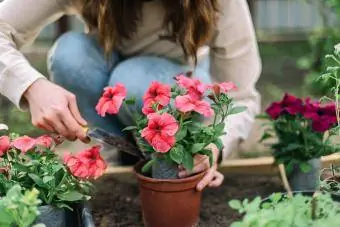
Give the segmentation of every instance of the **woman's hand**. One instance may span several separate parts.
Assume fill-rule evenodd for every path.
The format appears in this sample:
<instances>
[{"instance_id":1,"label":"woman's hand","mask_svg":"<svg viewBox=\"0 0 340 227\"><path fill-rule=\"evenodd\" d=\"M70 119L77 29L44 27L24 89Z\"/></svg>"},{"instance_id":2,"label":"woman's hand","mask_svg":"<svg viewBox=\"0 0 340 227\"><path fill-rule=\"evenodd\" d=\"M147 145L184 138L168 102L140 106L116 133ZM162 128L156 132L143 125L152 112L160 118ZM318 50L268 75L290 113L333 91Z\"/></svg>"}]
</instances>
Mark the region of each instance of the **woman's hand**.
<instances>
[{"instance_id":1,"label":"woman's hand","mask_svg":"<svg viewBox=\"0 0 340 227\"><path fill-rule=\"evenodd\" d=\"M32 120L32 124L37 127L47 131L57 133L72 141L78 138L84 142L89 142L82 127L88 124L86 122L82 117L78 109L75 95L55 84L45 79L39 79L32 84L27 90L24 95L29 104Z\"/></svg>"},{"instance_id":2,"label":"woman's hand","mask_svg":"<svg viewBox=\"0 0 340 227\"><path fill-rule=\"evenodd\" d=\"M213 156L214 163L212 167L210 167L209 160L209 158L205 155L196 155L194 158L194 166L193 170L189 172L187 171L182 167L181 166L181 170L179 173L179 177L182 178L186 177L193 174L202 172L207 170L206 174L204 176L200 182L197 185L196 189L199 191L203 190L206 186L213 187L218 187L222 184L224 177L221 173L217 171L217 161L219 153L219 151L216 145L212 144L207 147L211 149Z\"/></svg>"}]
</instances>

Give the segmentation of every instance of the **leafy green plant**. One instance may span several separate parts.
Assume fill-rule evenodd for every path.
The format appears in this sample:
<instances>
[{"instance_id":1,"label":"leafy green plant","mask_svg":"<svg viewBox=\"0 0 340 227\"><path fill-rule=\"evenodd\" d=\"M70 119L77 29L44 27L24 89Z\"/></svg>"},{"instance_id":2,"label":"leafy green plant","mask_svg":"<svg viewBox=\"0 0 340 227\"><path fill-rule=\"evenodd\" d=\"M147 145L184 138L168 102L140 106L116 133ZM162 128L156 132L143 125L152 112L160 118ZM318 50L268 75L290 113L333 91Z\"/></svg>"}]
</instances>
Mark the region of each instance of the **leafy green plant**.
<instances>
[{"instance_id":1,"label":"leafy green plant","mask_svg":"<svg viewBox=\"0 0 340 227\"><path fill-rule=\"evenodd\" d=\"M300 68L308 71L308 74L306 75L305 84L308 89L310 94L320 96L329 94L330 88L335 86L335 81L331 80L326 80L318 81L314 80L325 71L328 66L328 59L325 59L324 56L332 52L334 45L338 43L340 39L340 30L338 25L332 26L329 20L329 13L334 12L339 22L340 19L340 1L336 0L321 0L317 1L318 5L318 9L319 15L322 21L322 26L314 31L309 38L309 43L312 50L311 52L306 54L304 57L300 58L297 64ZM314 1L308 1L311 2L316 2Z\"/></svg>"},{"instance_id":2,"label":"leafy green plant","mask_svg":"<svg viewBox=\"0 0 340 227\"><path fill-rule=\"evenodd\" d=\"M260 117L269 120L268 125L261 139L262 142L270 138L275 138L278 140L272 143L273 154L277 163L284 163L288 175L293 169L294 165L298 164L303 172L307 172L312 168L307 162L312 159L338 152L340 148L338 144L334 144L332 140L333 134L328 133L337 125L335 103L332 102L324 105L317 101L313 101L308 98L305 101L290 94L286 94L280 102L274 102L266 109L266 114Z\"/></svg>"},{"instance_id":3,"label":"leafy green plant","mask_svg":"<svg viewBox=\"0 0 340 227\"><path fill-rule=\"evenodd\" d=\"M121 105L123 104L127 113L134 108L135 112L129 114L134 117L134 125L127 127L125 130L133 131L139 146L149 161L143 168L143 172L148 172L152 166L167 162L176 170L179 165L183 165L186 170L192 170L194 165L194 156L200 154L208 157L211 166L215 157L210 147L213 143L220 151L223 145L220 137L225 134L225 121L228 116L239 113L245 110L245 107L235 106L233 100L227 93L237 87L232 82L226 82L219 84L207 85L197 79L191 78L191 73L185 74L177 75L175 85L162 84L156 81L152 83L143 98L143 108L139 110L135 108L135 100L131 99L125 99L127 91L122 84L118 84L114 87L106 88L96 107L98 113L104 117L106 113L111 114L117 114ZM174 170L170 178L178 177ZM204 118L212 120L210 124ZM163 172L171 172L167 170Z\"/></svg>"},{"instance_id":4,"label":"leafy green plant","mask_svg":"<svg viewBox=\"0 0 340 227\"><path fill-rule=\"evenodd\" d=\"M333 131L339 135L340 135L340 82L340 43L334 47L334 53L332 54L326 55L326 58L330 60L328 64L327 65L326 73L325 73L320 77L319 77L318 81L324 81L326 82L331 81L335 85L329 89L332 92L329 96L325 96L324 99L334 101L336 105L336 114L338 125L338 127L333 130Z\"/></svg>"},{"instance_id":5,"label":"leafy green plant","mask_svg":"<svg viewBox=\"0 0 340 227\"><path fill-rule=\"evenodd\" d=\"M42 202L38 199L39 191L35 188L23 192L23 188L16 184L9 189L4 197L0 197L0 227L11 227L15 226L22 227L28 227L32 225L36 218L39 214L38 207ZM39 224L32 226L35 227L42 227L45 225Z\"/></svg>"},{"instance_id":6,"label":"leafy green plant","mask_svg":"<svg viewBox=\"0 0 340 227\"><path fill-rule=\"evenodd\" d=\"M65 156L64 164L61 162L59 157L54 151L54 146L53 139L48 136L42 136L37 138L33 138L26 136L21 137L13 133L8 136L0 136L0 196L6 194L9 189L14 185L18 184L25 189L29 190L35 187L39 192L39 197L45 205L52 205L60 208L65 207L71 209L70 204L72 203L90 199L90 194L92 187L91 180L102 175L106 165L103 160L99 155L99 147L92 148L79 153L79 157L69 155Z\"/></svg>"},{"instance_id":7,"label":"leafy green plant","mask_svg":"<svg viewBox=\"0 0 340 227\"><path fill-rule=\"evenodd\" d=\"M288 199L284 194L276 193L270 196L268 200L262 201L260 197L256 197L254 200L250 201L246 199L242 201L236 200L229 201L229 206L244 215L242 219L231 224L231 227L309 227L332 226L340 226L340 208L336 202L334 202L329 194L323 194L313 197L305 196L298 194Z\"/></svg>"}]
</instances>

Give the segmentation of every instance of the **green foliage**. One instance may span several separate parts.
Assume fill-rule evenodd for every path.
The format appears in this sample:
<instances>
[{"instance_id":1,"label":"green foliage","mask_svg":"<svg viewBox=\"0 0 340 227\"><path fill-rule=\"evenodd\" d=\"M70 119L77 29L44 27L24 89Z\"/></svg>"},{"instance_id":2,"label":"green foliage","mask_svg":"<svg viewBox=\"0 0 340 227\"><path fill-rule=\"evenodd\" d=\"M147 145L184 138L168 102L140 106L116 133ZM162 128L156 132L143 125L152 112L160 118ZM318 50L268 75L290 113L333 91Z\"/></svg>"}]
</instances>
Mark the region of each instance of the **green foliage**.
<instances>
[{"instance_id":1,"label":"green foliage","mask_svg":"<svg viewBox=\"0 0 340 227\"><path fill-rule=\"evenodd\" d=\"M306 162L312 159L332 154L338 152L340 148L338 144L334 144L332 140L333 136L331 135L325 135L324 133L316 132L313 130L309 120L300 115L293 116L287 114L279 117L278 119L267 124L265 131L260 141L263 142L269 139L276 138L275 142L270 144L276 162L285 164L288 173L293 169L293 165L298 164L303 172L308 172L311 167ZM270 116L266 118L270 121Z\"/></svg>"},{"instance_id":2,"label":"green foliage","mask_svg":"<svg viewBox=\"0 0 340 227\"><path fill-rule=\"evenodd\" d=\"M232 223L231 227L309 227L332 226L340 226L340 208L337 203L331 199L330 195L326 194L319 195L313 198L308 196L304 196L300 194L296 195L291 198L288 198L282 194L276 193L269 197L268 201L263 202L260 197L256 197L254 200L250 201L247 199L243 200L245 201L233 200L228 203L233 209L238 210L239 213L244 215L242 220Z\"/></svg>"},{"instance_id":3,"label":"green foliage","mask_svg":"<svg viewBox=\"0 0 340 227\"><path fill-rule=\"evenodd\" d=\"M147 117L139 115L135 116L135 124L124 129L132 131L138 145L145 157L153 159L161 158L163 156L172 162L178 165L182 165L189 171L193 169L194 165L194 156L198 154L208 156L210 165L213 165L214 161L214 157L212 151L207 147L211 144L215 144L221 151L223 147L223 144L220 138L225 134L225 121L227 117L245 111L246 108L242 106L235 106L233 100L225 93L219 91L217 95L211 90L208 97L211 99L211 107L214 111L214 117L213 122L208 124L202 120L202 115L193 111L182 113L175 108L171 104L160 109L157 103L151 106L154 111L159 114L167 113L174 117L178 124L179 128L175 135L176 144L169 151L164 154L156 150L142 138L142 131L147 127L148 121ZM179 86L173 86L171 93L173 99L180 95L186 94ZM148 172L155 162L150 160L142 169L143 172ZM132 104L125 101L123 105L130 105Z\"/></svg>"},{"instance_id":4,"label":"green foliage","mask_svg":"<svg viewBox=\"0 0 340 227\"><path fill-rule=\"evenodd\" d=\"M325 59L329 59L329 63L327 65L326 73L324 73L320 78L319 76L318 81L323 81L325 82L332 81L333 87L330 88L330 92L329 96L325 96L324 99L334 101L336 104L336 112L338 124L338 127L331 132L340 135L340 109L339 105L340 101L340 42L339 44L335 46L333 54L327 55Z\"/></svg>"},{"instance_id":5,"label":"green foliage","mask_svg":"<svg viewBox=\"0 0 340 227\"><path fill-rule=\"evenodd\" d=\"M15 226L22 227L28 227L32 225L39 213L38 208L41 202L38 198L39 191L34 188L32 190L28 190L23 192L22 188L18 185L13 185L8 191L4 197L0 198L0 227L11 227ZM44 225L36 225L36 227L40 226Z\"/></svg>"},{"instance_id":6,"label":"green foliage","mask_svg":"<svg viewBox=\"0 0 340 227\"><path fill-rule=\"evenodd\" d=\"M297 62L297 64L300 68L308 71L305 82L306 87L309 89L310 93L319 96L328 95L331 88L335 86L335 80L329 80L315 81L322 73L326 71L330 60L324 58L324 56L332 52L334 45L338 43L340 39L340 31L339 26L331 26L327 19L330 11L335 13L339 22L340 18L340 1L336 0L326 0L324 1L320 1L319 8L319 14L322 19L323 23L322 28L315 30L309 38L309 43L312 50L311 53L308 53Z\"/></svg>"},{"instance_id":7,"label":"green foliage","mask_svg":"<svg viewBox=\"0 0 340 227\"><path fill-rule=\"evenodd\" d=\"M61 163L58 155L53 150L39 146L32 150L31 150L24 154L19 150L11 147L2 157L0 160L0 168L5 169L5 174L0 174L0 195L4 195L14 185L19 184L24 189L30 190L35 187L39 192L39 199L41 199L44 204L52 205L60 208L65 207L71 209L69 205L70 203L89 199L92 185L89 181L84 181L74 177L64 164Z\"/></svg>"}]
</instances>

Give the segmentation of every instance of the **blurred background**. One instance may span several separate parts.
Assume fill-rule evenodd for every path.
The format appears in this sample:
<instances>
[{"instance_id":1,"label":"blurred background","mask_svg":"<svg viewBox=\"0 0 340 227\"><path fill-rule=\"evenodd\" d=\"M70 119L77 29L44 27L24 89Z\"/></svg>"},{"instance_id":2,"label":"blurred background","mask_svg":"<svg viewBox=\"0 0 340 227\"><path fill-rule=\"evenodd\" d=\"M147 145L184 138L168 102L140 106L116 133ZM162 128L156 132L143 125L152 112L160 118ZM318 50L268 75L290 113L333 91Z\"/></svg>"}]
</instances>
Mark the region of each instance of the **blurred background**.
<instances>
[{"instance_id":1,"label":"blurred background","mask_svg":"<svg viewBox=\"0 0 340 227\"><path fill-rule=\"evenodd\" d=\"M263 71L258 86L263 98L263 109L273 100L280 99L283 93L287 91L299 96L311 96L318 98L328 93L330 85L326 83L316 85L315 79L325 71L325 55L331 53L335 44L340 42L340 0L248 0L258 39L263 65ZM83 24L74 17L64 17L55 23L45 28L33 44L25 47L22 50L34 67L47 76L46 61L46 54L56 38L68 30L83 31ZM24 113L19 111L3 97L0 97L0 123L7 123L11 130L30 135L37 135L42 133L31 125L29 113ZM261 135L260 122L256 122L251 138L241 146L241 152L235 152L234 157L252 157L267 154L268 150L257 142Z\"/></svg>"}]
</instances>

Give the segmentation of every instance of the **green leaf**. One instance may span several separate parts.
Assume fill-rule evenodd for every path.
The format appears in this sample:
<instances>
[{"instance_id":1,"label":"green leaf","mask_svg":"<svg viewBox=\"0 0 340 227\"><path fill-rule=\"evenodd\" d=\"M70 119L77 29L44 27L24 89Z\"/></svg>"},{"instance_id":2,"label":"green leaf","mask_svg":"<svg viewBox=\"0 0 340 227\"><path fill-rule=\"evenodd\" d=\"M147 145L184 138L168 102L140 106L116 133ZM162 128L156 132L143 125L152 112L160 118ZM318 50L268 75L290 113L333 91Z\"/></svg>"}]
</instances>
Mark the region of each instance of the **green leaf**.
<instances>
[{"instance_id":1,"label":"green leaf","mask_svg":"<svg viewBox=\"0 0 340 227\"><path fill-rule=\"evenodd\" d=\"M194 165L194 163L193 159L192 154L188 152L184 152L184 154L183 158L182 163L185 168L185 169L190 170L192 170Z\"/></svg>"},{"instance_id":2,"label":"green leaf","mask_svg":"<svg viewBox=\"0 0 340 227\"><path fill-rule=\"evenodd\" d=\"M121 130L124 131L130 131L135 130L138 128L135 126L127 126L129 127L125 127L125 128Z\"/></svg>"},{"instance_id":3,"label":"green leaf","mask_svg":"<svg viewBox=\"0 0 340 227\"><path fill-rule=\"evenodd\" d=\"M210 166L212 166L214 162L214 159L212 151L208 149L205 149L201 151L200 154L207 155L209 158L209 162Z\"/></svg>"},{"instance_id":4,"label":"green leaf","mask_svg":"<svg viewBox=\"0 0 340 227\"><path fill-rule=\"evenodd\" d=\"M188 125L188 129L190 133L194 134L200 131L201 129L202 124L201 123L193 122L189 124Z\"/></svg>"},{"instance_id":5,"label":"green leaf","mask_svg":"<svg viewBox=\"0 0 340 227\"><path fill-rule=\"evenodd\" d=\"M55 179L54 176L44 176L43 178L43 182L46 183L47 183Z\"/></svg>"},{"instance_id":6,"label":"green leaf","mask_svg":"<svg viewBox=\"0 0 340 227\"><path fill-rule=\"evenodd\" d=\"M58 195L58 198L63 201L66 201L71 202L83 200L82 199L86 196L82 194L77 191L69 191L63 194Z\"/></svg>"},{"instance_id":7,"label":"green leaf","mask_svg":"<svg viewBox=\"0 0 340 227\"><path fill-rule=\"evenodd\" d=\"M217 138L213 143L216 145L220 152L224 147L224 145L222 140L220 139L222 138Z\"/></svg>"},{"instance_id":8,"label":"green leaf","mask_svg":"<svg viewBox=\"0 0 340 227\"><path fill-rule=\"evenodd\" d=\"M264 132L262 136L259 141L259 143L261 143L268 139L272 138L274 136L272 134L268 132Z\"/></svg>"},{"instance_id":9,"label":"green leaf","mask_svg":"<svg viewBox=\"0 0 340 227\"><path fill-rule=\"evenodd\" d=\"M230 207L236 210L238 210L242 208L242 205L240 201L238 200L230 200L232 201L228 201L230 202L228 203Z\"/></svg>"},{"instance_id":10,"label":"green leaf","mask_svg":"<svg viewBox=\"0 0 340 227\"><path fill-rule=\"evenodd\" d=\"M238 107L234 107L228 111L228 115L232 115L240 113L246 110L248 108L244 106L236 106Z\"/></svg>"},{"instance_id":11,"label":"green leaf","mask_svg":"<svg viewBox=\"0 0 340 227\"><path fill-rule=\"evenodd\" d=\"M219 136L224 134L225 124L226 123L223 122L219 123L219 124L215 126L215 135Z\"/></svg>"},{"instance_id":12,"label":"green leaf","mask_svg":"<svg viewBox=\"0 0 340 227\"><path fill-rule=\"evenodd\" d=\"M267 120L271 118L266 114L260 114L256 116L256 120L257 119Z\"/></svg>"},{"instance_id":13,"label":"green leaf","mask_svg":"<svg viewBox=\"0 0 340 227\"><path fill-rule=\"evenodd\" d=\"M288 144L288 146L284 148L284 150L289 151L295 150L300 148L303 146L301 144L297 144L291 143L292 144Z\"/></svg>"},{"instance_id":14,"label":"green leaf","mask_svg":"<svg viewBox=\"0 0 340 227\"><path fill-rule=\"evenodd\" d=\"M153 164L155 161L156 160L152 159L150 160L143 166L141 171L144 173L146 173L150 172L151 169Z\"/></svg>"},{"instance_id":15,"label":"green leaf","mask_svg":"<svg viewBox=\"0 0 340 227\"><path fill-rule=\"evenodd\" d=\"M299 164L299 166L302 172L307 173L311 171L312 170L312 166L308 163L307 162L303 162Z\"/></svg>"},{"instance_id":16,"label":"green leaf","mask_svg":"<svg viewBox=\"0 0 340 227\"><path fill-rule=\"evenodd\" d=\"M294 163L293 162L289 162L286 166L285 164L285 170L287 174L288 175L292 173L293 171Z\"/></svg>"},{"instance_id":17,"label":"green leaf","mask_svg":"<svg viewBox=\"0 0 340 227\"><path fill-rule=\"evenodd\" d=\"M185 137L187 134L187 127L182 127L180 131L177 132L175 136L176 136L176 142L178 142L185 138Z\"/></svg>"},{"instance_id":18,"label":"green leaf","mask_svg":"<svg viewBox=\"0 0 340 227\"><path fill-rule=\"evenodd\" d=\"M127 105L135 105L136 103L136 98L132 97L133 98L126 99L125 102Z\"/></svg>"},{"instance_id":19,"label":"green leaf","mask_svg":"<svg viewBox=\"0 0 340 227\"><path fill-rule=\"evenodd\" d=\"M177 164L181 164L183 159L184 153L183 148L184 150L183 146L179 145L177 145L177 146L171 149L170 151L170 155L171 159L177 163Z\"/></svg>"},{"instance_id":20,"label":"green leaf","mask_svg":"<svg viewBox=\"0 0 340 227\"><path fill-rule=\"evenodd\" d=\"M46 186L44 182L39 176L35 174L29 173L28 176L39 186L44 188Z\"/></svg>"},{"instance_id":21,"label":"green leaf","mask_svg":"<svg viewBox=\"0 0 340 227\"><path fill-rule=\"evenodd\" d=\"M197 144L193 144L193 146L191 148L191 153L195 154L196 153L202 150L205 146L205 144L203 143L195 143Z\"/></svg>"}]
</instances>

